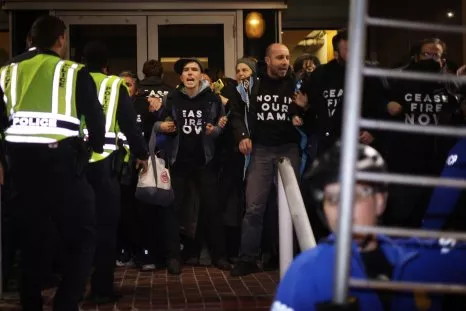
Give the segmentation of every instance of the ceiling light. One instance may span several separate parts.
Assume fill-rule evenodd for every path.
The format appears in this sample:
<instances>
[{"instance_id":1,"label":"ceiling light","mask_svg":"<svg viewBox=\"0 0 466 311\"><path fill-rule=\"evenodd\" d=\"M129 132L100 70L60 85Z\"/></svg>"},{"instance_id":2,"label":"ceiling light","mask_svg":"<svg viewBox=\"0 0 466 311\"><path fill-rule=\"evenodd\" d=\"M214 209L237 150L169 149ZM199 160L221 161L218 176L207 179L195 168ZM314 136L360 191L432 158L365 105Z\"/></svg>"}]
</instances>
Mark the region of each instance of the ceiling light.
<instances>
[{"instance_id":1,"label":"ceiling light","mask_svg":"<svg viewBox=\"0 0 466 311\"><path fill-rule=\"evenodd\" d=\"M454 12L452 11L448 11L447 14L448 19L449 18L453 18L454 16Z\"/></svg>"}]
</instances>

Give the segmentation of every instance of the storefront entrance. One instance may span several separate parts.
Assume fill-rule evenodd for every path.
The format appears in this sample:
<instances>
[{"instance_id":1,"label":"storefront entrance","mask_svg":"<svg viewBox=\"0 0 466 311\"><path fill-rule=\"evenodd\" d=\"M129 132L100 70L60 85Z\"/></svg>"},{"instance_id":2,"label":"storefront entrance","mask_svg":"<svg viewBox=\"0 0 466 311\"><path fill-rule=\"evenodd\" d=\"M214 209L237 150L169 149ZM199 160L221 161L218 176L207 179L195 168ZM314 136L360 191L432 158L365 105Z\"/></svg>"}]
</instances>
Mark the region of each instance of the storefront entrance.
<instances>
[{"instance_id":1,"label":"storefront entrance","mask_svg":"<svg viewBox=\"0 0 466 311\"><path fill-rule=\"evenodd\" d=\"M70 60L80 61L84 46L88 41L99 40L105 42L111 51L110 70L113 75L125 70L130 70L137 73L142 79L142 66L147 59L160 59L163 63L167 82L176 83L177 79L172 70L174 62L181 57L198 57L214 75L221 75L234 76L234 64L236 59L241 56L243 51L242 32L238 33L238 20L242 24L242 12L233 11L229 12L204 12L200 13L184 12L149 13L144 16L140 15L117 12L98 12L94 13L80 12L55 12L65 22L69 30L68 43Z\"/></svg>"}]
</instances>

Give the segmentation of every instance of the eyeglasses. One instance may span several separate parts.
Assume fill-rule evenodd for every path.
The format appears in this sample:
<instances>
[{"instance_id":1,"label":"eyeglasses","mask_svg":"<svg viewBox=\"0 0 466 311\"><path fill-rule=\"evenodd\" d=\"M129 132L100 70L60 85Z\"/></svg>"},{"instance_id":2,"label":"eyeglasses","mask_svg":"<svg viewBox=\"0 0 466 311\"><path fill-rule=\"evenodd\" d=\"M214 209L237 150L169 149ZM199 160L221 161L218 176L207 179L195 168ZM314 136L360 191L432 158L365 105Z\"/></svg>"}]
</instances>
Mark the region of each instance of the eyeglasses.
<instances>
[{"instance_id":1,"label":"eyeglasses","mask_svg":"<svg viewBox=\"0 0 466 311\"><path fill-rule=\"evenodd\" d=\"M442 57L443 56L437 53L423 52L421 52L420 55L424 58L436 60L436 61L441 59Z\"/></svg>"},{"instance_id":2,"label":"eyeglasses","mask_svg":"<svg viewBox=\"0 0 466 311\"><path fill-rule=\"evenodd\" d=\"M375 195L375 191L373 187L369 186L357 186L356 185L355 190L354 198L356 202L364 200L371 196ZM339 191L337 192L325 192L323 195L323 201L328 204L337 206L340 202L341 192Z\"/></svg>"}]
</instances>

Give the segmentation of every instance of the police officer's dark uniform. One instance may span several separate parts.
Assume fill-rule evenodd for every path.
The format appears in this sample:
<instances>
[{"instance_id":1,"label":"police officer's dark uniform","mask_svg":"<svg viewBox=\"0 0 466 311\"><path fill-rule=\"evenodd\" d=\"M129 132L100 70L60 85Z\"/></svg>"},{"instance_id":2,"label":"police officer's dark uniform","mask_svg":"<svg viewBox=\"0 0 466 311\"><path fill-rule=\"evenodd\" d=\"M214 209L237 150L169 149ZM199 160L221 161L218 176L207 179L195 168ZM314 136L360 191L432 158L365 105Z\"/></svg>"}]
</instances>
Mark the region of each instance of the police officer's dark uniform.
<instances>
[{"instance_id":1,"label":"police officer's dark uniform","mask_svg":"<svg viewBox=\"0 0 466 311\"><path fill-rule=\"evenodd\" d=\"M54 310L77 311L91 267L95 244L95 216L93 192L84 175L83 170L89 158L89 153L80 136L81 121L83 116L89 131L89 145L95 152L102 152L104 141L104 116L96 94L95 84L83 65L63 60L59 56L65 49L64 39L66 27L62 21L52 16L44 16L35 21L31 29L31 39L36 49L17 56L0 69L0 86L5 96L0 96L1 105L5 105L9 123L0 123L5 135L9 161L8 166L12 193L11 204L17 213L17 224L20 241L22 275L21 276L20 293L23 310L42 310L40 257L47 230L45 225L51 220L55 223L65 245L62 278L54 299Z\"/></svg>"},{"instance_id":2,"label":"police officer's dark uniform","mask_svg":"<svg viewBox=\"0 0 466 311\"><path fill-rule=\"evenodd\" d=\"M91 282L91 294L89 298L97 303L104 303L111 302L119 298L119 294L114 292L114 270L117 254L116 255L117 232L120 214L120 191L118 177L119 171L122 167L126 151L118 142L118 134L120 130L124 135L134 156L141 161L146 161L148 157L148 150L141 131L136 126L136 114L123 79L116 76L108 76L102 73L108 62L108 52L105 46L99 42L91 42L84 48L84 61L96 84L98 95L106 116L106 141L103 154L93 154L87 173L88 180L95 192L96 200L97 239L94 267L94 271Z\"/></svg>"}]
</instances>

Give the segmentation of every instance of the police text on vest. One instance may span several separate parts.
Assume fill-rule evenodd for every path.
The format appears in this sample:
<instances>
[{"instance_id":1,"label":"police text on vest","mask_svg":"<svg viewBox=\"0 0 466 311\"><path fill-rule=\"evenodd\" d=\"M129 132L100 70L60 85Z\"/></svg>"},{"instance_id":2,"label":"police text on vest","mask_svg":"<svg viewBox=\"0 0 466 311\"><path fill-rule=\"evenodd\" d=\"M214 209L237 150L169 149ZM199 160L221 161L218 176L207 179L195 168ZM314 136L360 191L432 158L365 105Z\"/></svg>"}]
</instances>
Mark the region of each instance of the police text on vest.
<instances>
[{"instance_id":1,"label":"police text on vest","mask_svg":"<svg viewBox=\"0 0 466 311\"><path fill-rule=\"evenodd\" d=\"M46 118L32 117L14 117L13 120L13 126L23 126L50 127L57 127L57 120L55 119Z\"/></svg>"}]
</instances>

